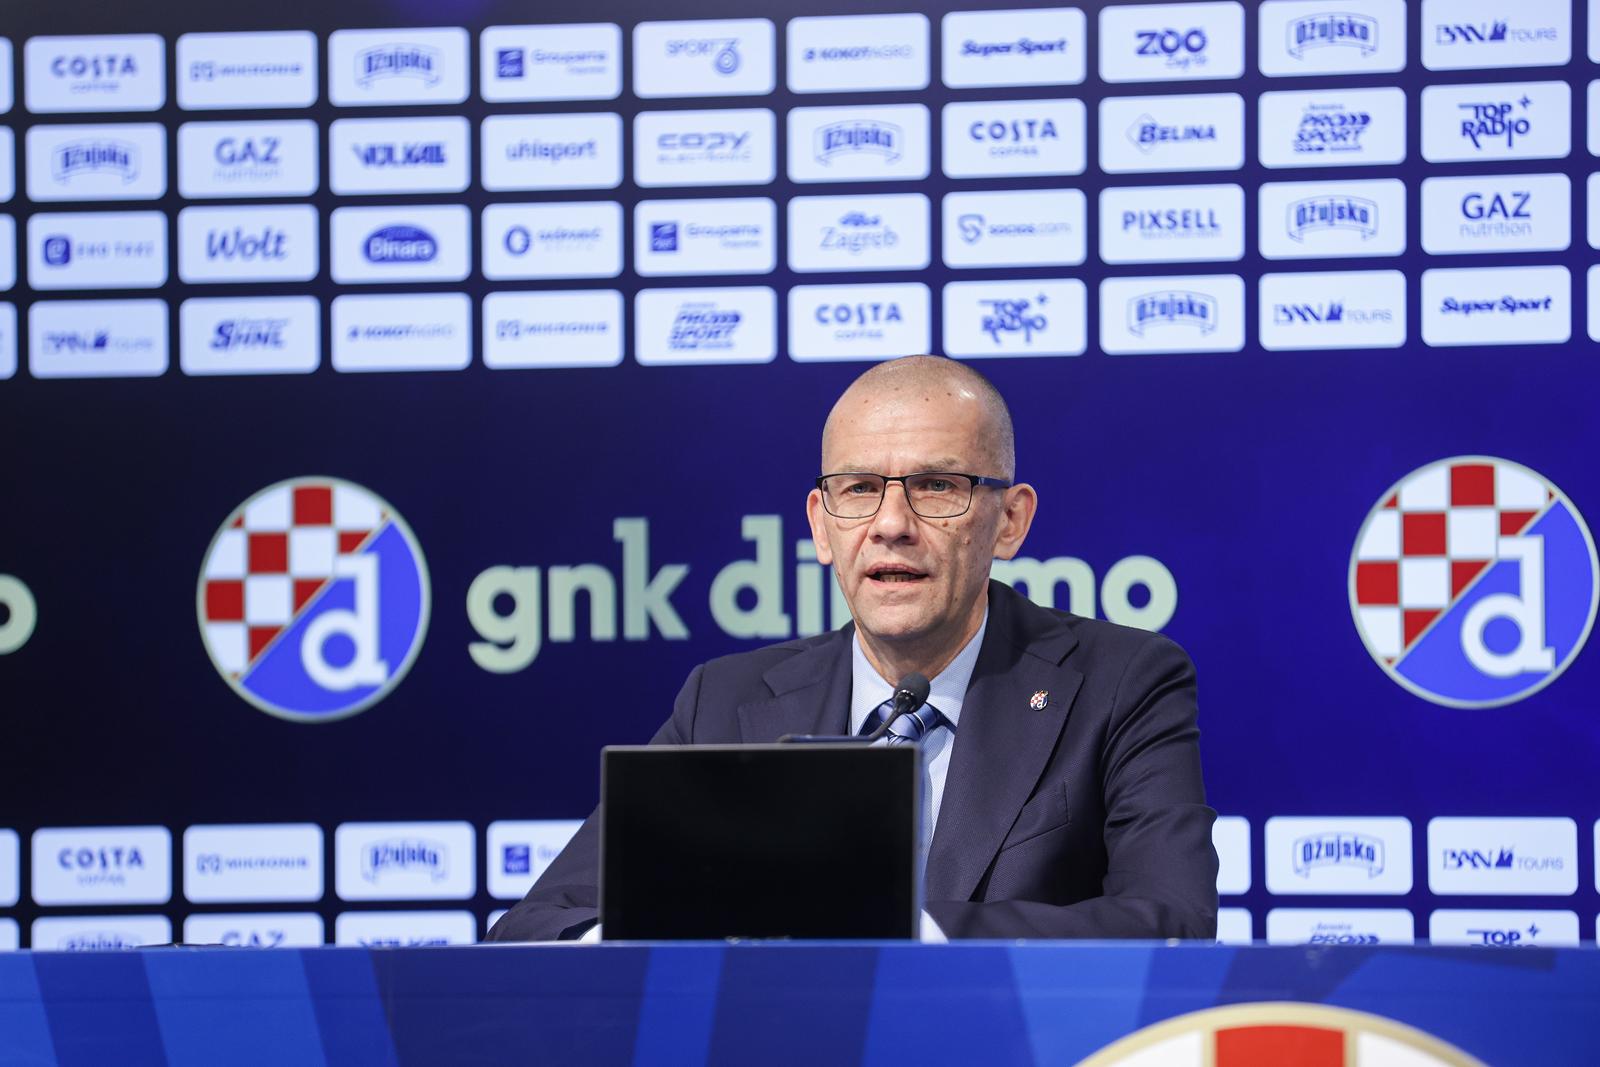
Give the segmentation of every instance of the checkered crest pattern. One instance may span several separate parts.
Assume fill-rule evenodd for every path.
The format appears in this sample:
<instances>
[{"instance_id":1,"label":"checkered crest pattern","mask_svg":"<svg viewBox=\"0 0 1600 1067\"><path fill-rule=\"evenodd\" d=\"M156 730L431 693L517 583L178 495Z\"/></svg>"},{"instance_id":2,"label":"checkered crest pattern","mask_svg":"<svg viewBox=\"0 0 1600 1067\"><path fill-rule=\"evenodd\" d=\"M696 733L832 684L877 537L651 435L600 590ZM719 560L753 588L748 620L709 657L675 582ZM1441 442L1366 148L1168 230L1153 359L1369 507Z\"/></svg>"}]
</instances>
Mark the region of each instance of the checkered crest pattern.
<instances>
[{"instance_id":1,"label":"checkered crest pattern","mask_svg":"<svg viewBox=\"0 0 1600 1067\"><path fill-rule=\"evenodd\" d=\"M237 677L249 668L318 595L333 577L336 557L357 553L388 518L376 500L356 487L323 481L305 480L279 486L250 500L225 525L204 565L202 617L206 641L220 667Z\"/></svg>"},{"instance_id":2,"label":"checkered crest pattern","mask_svg":"<svg viewBox=\"0 0 1600 1067\"><path fill-rule=\"evenodd\" d=\"M1501 463L1449 461L1427 467L1407 479L1370 519L1356 551L1355 598L1360 626L1373 650L1391 664L1405 653L1498 557L1498 538L1517 535L1531 526L1556 498L1548 485L1525 470Z\"/></svg>"}]
</instances>

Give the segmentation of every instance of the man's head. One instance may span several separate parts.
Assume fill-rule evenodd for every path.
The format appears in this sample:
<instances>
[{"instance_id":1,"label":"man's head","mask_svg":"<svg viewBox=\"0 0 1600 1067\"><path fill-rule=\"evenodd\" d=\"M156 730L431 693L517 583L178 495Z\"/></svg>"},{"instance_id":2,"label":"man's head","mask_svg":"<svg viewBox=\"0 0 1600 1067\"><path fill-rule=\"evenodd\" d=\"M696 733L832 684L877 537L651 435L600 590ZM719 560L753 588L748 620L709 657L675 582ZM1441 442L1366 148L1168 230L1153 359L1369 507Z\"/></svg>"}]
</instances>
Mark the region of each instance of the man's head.
<instances>
[{"instance_id":1,"label":"man's head","mask_svg":"<svg viewBox=\"0 0 1600 1067\"><path fill-rule=\"evenodd\" d=\"M871 506L874 487L829 479L830 497L817 488L808 497L807 510L820 562L833 565L869 659L889 678L917 669L931 676L945 666L977 629L984 612L988 576L992 559L1014 557L1029 529L1037 502L1031 486L974 487L967 511L952 517L927 517L914 511L904 483L888 483L878 495L876 514L848 519L829 512L857 512ZM1007 405L989 381L965 365L941 357L916 356L876 365L851 384L832 409L822 435L822 474L865 473L894 477L925 472L964 474L1010 481L1014 476L1014 435ZM837 494L841 487L868 498L843 506ZM926 512L949 510L943 503L918 504ZM951 485L940 481L931 488L949 492Z\"/></svg>"}]
</instances>

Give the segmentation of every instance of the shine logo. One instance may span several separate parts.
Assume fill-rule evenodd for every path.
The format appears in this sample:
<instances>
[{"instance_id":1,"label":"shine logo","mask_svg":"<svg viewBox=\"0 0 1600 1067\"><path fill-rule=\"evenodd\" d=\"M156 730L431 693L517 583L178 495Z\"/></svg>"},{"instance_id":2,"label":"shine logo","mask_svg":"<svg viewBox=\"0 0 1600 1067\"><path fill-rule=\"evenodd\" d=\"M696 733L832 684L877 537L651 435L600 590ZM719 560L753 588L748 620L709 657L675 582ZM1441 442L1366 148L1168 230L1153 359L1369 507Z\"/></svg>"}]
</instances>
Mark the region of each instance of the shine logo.
<instances>
[{"instance_id":1,"label":"shine logo","mask_svg":"<svg viewBox=\"0 0 1600 1067\"><path fill-rule=\"evenodd\" d=\"M1359 532L1349 568L1349 596L1356 625L1371 655L1398 684L1426 700L1453 707L1490 707L1513 703L1542 689L1562 673L1582 648L1593 626L1600 589L1600 571L1590 530L1570 500L1546 478L1516 463L1489 457L1458 457L1435 462L1412 473L1383 495Z\"/></svg>"},{"instance_id":2,"label":"shine logo","mask_svg":"<svg viewBox=\"0 0 1600 1067\"><path fill-rule=\"evenodd\" d=\"M249 498L222 524L204 558L196 594L202 642L219 672L243 699L269 714L303 723L329 721L358 713L381 700L399 684L415 660L426 633L430 609L429 577L423 553L409 526L386 502L364 488L337 479L307 477L281 482Z\"/></svg>"}]
</instances>

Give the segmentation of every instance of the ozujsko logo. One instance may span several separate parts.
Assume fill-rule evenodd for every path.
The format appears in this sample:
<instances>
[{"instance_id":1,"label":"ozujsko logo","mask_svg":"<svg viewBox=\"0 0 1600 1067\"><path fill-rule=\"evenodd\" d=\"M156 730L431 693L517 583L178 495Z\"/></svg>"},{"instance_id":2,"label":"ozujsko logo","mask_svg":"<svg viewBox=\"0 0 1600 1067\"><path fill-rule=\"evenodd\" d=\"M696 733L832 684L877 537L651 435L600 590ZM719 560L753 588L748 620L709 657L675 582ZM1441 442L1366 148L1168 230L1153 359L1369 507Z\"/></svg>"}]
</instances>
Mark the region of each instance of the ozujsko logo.
<instances>
[{"instance_id":1,"label":"ozujsko logo","mask_svg":"<svg viewBox=\"0 0 1600 1067\"><path fill-rule=\"evenodd\" d=\"M213 664L238 694L260 710L294 721L328 721L352 715L377 703L401 681L416 658L426 634L430 608L429 576L423 553L410 528L388 503L364 488L337 479L306 477L278 483L245 500L222 524L205 555L196 592L201 637Z\"/></svg>"},{"instance_id":2,"label":"ozujsko logo","mask_svg":"<svg viewBox=\"0 0 1600 1067\"><path fill-rule=\"evenodd\" d=\"M1571 501L1549 480L1519 464L1490 457L1454 457L1415 470L1382 495L1359 531L1349 569L1349 596L1356 625L1370 654L1398 684L1429 701L1455 707L1491 707L1515 702L1543 688L1560 675L1580 652L1591 630L1600 593L1600 566L1590 531Z\"/></svg>"}]
</instances>

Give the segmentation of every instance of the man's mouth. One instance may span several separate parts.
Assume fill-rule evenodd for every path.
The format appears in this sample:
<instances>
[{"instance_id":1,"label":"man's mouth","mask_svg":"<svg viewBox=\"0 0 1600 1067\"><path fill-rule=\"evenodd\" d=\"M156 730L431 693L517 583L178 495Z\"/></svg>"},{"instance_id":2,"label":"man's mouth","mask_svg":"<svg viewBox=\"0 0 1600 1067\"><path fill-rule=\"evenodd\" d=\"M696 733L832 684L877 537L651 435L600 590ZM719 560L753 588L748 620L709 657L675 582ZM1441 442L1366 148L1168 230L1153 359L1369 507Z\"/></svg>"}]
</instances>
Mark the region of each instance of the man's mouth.
<instances>
[{"instance_id":1,"label":"man's mouth","mask_svg":"<svg viewBox=\"0 0 1600 1067\"><path fill-rule=\"evenodd\" d=\"M889 583L904 584L924 580L928 577L925 572L921 572L907 566L898 564L887 564L870 568L867 573L868 578L874 581Z\"/></svg>"}]
</instances>

